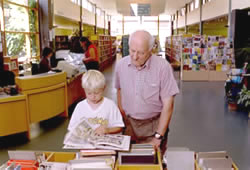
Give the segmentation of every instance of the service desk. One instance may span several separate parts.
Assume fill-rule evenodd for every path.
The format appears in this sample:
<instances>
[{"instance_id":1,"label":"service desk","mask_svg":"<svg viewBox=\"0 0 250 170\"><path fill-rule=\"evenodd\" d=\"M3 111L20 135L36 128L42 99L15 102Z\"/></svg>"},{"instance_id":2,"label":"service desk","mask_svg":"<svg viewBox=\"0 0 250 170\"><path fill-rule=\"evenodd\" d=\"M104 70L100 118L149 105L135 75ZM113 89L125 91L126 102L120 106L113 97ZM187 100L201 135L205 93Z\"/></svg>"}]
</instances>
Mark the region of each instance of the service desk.
<instances>
[{"instance_id":1,"label":"service desk","mask_svg":"<svg viewBox=\"0 0 250 170\"><path fill-rule=\"evenodd\" d=\"M74 103L79 101L85 98L85 93L83 89L81 84L81 80L82 76L84 73L81 73L77 75L76 76L69 79L67 79L67 83L68 97L68 106L70 106Z\"/></svg>"},{"instance_id":2,"label":"service desk","mask_svg":"<svg viewBox=\"0 0 250 170\"><path fill-rule=\"evenodd\" d=\"M68 116L67 92L66 74L64 71L59 73L47 73L29 76L19 77L16 78L16 84L18 88L20 93L24 94L26 96L27 106L28 123L36 123L53 117L63 113L63 116Z\"/></svg>"},{"instance_id":3,"label":"service desk","mask_svg":"<svg viewBox=\"0 0 250 170\"><path fill-rule=\"evenodd\" d=\"M24 95L10 96L5 95L7 96L0 96L0 136L4 136L14 134L16 133L27 132L29 131L29 128L26 113L27 115L26 102L26 96Z\"/></svg>"}]
</instances>

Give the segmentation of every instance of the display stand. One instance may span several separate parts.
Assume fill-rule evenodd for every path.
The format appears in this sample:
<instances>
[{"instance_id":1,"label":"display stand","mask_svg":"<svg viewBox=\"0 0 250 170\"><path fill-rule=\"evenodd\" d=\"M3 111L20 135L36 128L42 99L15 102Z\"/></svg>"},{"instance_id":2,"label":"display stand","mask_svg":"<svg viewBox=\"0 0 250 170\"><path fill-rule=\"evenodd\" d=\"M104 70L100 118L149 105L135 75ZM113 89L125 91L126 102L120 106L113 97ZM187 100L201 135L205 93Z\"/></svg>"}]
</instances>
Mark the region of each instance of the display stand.
<instances>
[{"instance_id":1,"label":"display stand","mask_svg":"<svg viewBox=\"0 0 250 170\"><path fill-rule=\"evenodd\" d=\"M212 36L190 35L181 35L177 36L166 37L166 56L170 61L172 66L175 67L176 63L180 62L181 74L181 79L184 81L225 81L227 78L227 73L234 65L233 50L228 46L226 37L218 36Z\"/></svg>"}]
</instances>

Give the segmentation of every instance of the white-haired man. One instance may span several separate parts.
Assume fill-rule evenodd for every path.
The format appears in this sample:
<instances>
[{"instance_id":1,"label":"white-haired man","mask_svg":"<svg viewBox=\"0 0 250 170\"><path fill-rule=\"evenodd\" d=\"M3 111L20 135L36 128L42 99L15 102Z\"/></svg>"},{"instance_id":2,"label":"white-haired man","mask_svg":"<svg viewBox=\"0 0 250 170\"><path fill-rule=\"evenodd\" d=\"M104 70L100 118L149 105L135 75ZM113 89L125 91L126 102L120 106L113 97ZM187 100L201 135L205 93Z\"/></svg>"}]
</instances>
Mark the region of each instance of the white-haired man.
<instances>
[{"instance_id":1,"label":"white-haired man","mask_svg":"<svg viewBox=\"0 0 250 170\"><path fill-rule=\"evenodd\" d=\"M133 140L137 143L150 143L157 148L161 148L162 153L165 153L168 133L168 128L171 118L173 110L175 96L179 91L177 84L174 78L171 66L166 60L158 56L152 55L152 50L154 43L154 39L150 33L144 30L138 30L131 34L129 40L129 55L121 59L116 66L115 77L115 87L117 90L117 96L118 106L124 118L126 126L125 134L131 135Z\"/></svg>"}]
</instances>

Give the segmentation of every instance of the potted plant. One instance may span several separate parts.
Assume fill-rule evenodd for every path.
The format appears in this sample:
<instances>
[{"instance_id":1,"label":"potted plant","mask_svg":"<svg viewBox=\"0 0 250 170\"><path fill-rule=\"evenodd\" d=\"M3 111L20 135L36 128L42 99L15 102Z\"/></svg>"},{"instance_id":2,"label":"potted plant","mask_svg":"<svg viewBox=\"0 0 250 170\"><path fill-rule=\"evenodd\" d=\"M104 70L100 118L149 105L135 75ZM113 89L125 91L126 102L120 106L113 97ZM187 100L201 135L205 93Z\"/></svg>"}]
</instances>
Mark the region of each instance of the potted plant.
<instances>
[{"instance_id":1,"label":"potted plant","mask_svg":"<svg viewBox=\"0 0 250 170\"><path fill-rule=\"evenodd\" d=\"M240 90L239 97L237 103L240 104L241 104L246 108L248 112L248 116L250 117L250 90L248 90L244 85L241 91Z\"/></svg>"}]
</instances>

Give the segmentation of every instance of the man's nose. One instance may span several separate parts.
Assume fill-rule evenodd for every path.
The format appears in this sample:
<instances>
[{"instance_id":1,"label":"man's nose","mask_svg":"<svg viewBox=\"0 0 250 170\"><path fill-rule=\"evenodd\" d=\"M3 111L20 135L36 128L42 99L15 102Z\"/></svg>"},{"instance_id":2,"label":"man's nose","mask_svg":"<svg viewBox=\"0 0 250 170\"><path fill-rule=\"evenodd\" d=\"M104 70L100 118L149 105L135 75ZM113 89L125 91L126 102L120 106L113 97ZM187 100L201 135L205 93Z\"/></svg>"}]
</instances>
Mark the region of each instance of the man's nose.
<instances>
[{"instance_id":1,"label":"man's nose","mask_svg":"<svg viewBox=\"0 0 250 170\"><path fill-rule=\"evenodd\" d=\"M134 60L137 60L138 58L138 52L134 52L133 57Z\"/></svg>"}]
</instances>

